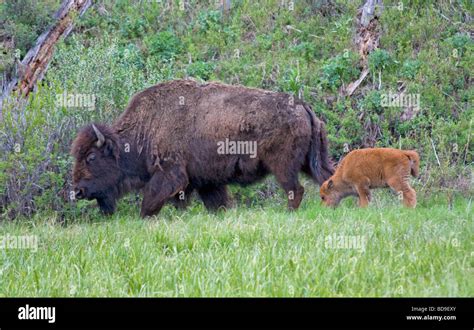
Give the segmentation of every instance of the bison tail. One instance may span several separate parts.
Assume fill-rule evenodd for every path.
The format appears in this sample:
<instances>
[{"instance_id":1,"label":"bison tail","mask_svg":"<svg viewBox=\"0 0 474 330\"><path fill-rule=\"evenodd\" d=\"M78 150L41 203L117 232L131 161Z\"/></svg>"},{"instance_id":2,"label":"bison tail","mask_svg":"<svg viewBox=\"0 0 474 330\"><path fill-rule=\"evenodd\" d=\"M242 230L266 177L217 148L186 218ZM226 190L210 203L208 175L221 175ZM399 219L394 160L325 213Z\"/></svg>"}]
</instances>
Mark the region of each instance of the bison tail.
<instances>
[{"instance_id":1,"label":"bison tail","mask_svg":"<svg viewBox=\"0 0 474 330\"><path fill-rule=\"evenodd\" d=\"M332 161L329 156L327 135L324 123L318 119L312 110L308 105L304 105L306 111L307 111L311 121L312 134L309 151L307 157L307 161L311 176L321 185L325 181L334 174L334 166Z\"/></svg>"},{"instance_id":2,"label":"bison tail","mask_svg":"<svg viewBox=\"0 0 474 330\"><path fill-rule=\"evenodd\" d=\"M420 162L419 155L416 151L412 150L407 150L409 151L404 151L405 155L409 158L411 167L411 175L416 178L417 177L419 176L419 166Z\"/></svg>"}]
</instances>

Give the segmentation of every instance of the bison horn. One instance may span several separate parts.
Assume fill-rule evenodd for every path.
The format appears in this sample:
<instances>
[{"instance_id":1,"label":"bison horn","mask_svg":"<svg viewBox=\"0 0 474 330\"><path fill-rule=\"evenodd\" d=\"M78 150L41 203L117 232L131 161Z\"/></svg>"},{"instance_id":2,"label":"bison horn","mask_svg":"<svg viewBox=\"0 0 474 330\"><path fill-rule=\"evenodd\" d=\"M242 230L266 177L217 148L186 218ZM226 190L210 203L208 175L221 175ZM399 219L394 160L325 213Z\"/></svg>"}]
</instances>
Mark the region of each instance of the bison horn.
<instances>
[{"instance_id":1,"label":"bison horn","mask_svg":"<svg viewBox=\"0 0 474 330\"><path fill-rule=\"evenodd\" d=\"M104 136L94 124L92 124L92 126L96 135L98 140L97 140L96 144L97 148L99 148L103 145L105 141L105 137Z\"/></svg>"}]
</instances>

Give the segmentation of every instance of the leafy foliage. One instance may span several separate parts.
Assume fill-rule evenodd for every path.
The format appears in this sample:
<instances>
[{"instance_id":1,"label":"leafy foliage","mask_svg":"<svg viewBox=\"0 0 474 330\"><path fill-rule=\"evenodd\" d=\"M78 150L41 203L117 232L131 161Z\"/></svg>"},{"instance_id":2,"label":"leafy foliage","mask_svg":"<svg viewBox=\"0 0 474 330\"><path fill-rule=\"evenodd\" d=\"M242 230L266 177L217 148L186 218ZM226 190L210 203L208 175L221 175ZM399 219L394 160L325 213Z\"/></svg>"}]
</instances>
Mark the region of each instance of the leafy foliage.
<instances>
[{"instance_id":1,"label":"leafy foliage","mask_svg":"<svg viewBox=\"0 0 474 330\"><path fill-rule=\"evenodd\" d=\"M320 84L324 87L329 89L334 92L344 83L348 83L358 77L360 71L357 67L358 58L356 54L352 52L347 51L343 54L328 60L321 68L321 73Z\"/></svg>"},{"instance_id":2,"label":"leafy foliage","mask_svg":"<svg viewBox=\"0 0 474 330\"><path fill-rule=\"evenodd\" d=\"M144 41L146 47L148 52L149 56L158 58L156 60L168 61L176 57L181 51L182 46L180 41L175 35L172 31L163 31L156 34L146 37Z\"/></svg>"}]
</instances>

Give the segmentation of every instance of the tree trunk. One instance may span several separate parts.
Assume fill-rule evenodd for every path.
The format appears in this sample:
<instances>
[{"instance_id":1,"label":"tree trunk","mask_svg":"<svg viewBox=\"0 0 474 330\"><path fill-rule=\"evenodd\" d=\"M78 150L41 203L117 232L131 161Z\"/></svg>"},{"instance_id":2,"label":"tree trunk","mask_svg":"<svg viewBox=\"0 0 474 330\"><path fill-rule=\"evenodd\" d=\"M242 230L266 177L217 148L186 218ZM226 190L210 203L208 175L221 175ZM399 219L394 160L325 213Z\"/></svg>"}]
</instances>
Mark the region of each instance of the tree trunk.
<instances>
[{"instance_id":1,"label":"tree trunk","mask_svg":"<svg viewBox=\"0 0 474 330\"><path fill-rule=\"evenodd\" d=\"M74 18L77 14L81 15L91 6L91 0L65 0L62 4L60 8L56 13L54 17L56 21L49 29L39 36L34 47L28 51L23 60L18 63L18 76L14 78L3 86L3 92L0 101L0 118L1 116L2 102L14 91L18 91L19 97L25 97L34 89L36 85L44 76L54 52L54 47L61 38L67 36L73 28L74 22Z\"/></svg>"},{"instance_id":2,"label":"tree trunk","mask_svg":"<svg viewBox=\"0 0 474 330\"><path fill-rule=\"evenodd\" d=\"M363 68L361 75L356 81L349 84L341 93L350 96L351 96L363 81L369 72L368 63L368 55L379 46L380 32L378 18L380 15L383 8L382 0L367 0L363 7L359 11L359 16L357 22L356 35L354 41L358 50Z\"/></svg>"}]
</instances>

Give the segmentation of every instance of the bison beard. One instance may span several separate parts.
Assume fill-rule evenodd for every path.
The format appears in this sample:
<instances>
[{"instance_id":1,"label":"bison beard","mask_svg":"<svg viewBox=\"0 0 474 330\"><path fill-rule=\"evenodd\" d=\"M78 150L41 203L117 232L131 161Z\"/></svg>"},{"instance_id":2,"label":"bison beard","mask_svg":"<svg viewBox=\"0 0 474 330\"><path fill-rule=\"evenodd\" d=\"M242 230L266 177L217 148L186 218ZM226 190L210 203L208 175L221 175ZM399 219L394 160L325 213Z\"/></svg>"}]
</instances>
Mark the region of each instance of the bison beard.
<instances>
[{"instance_id":1,"label":"bison beard","mask_svg":"<svg viewBox=\"0 0 474 330\"><path fill-rule=\"evenodd\" d=\"M324 125L315 115L309 105L286 94L217 83L199 84L190 80L179 80L164 83L151 87L135 95L122 115L110 126L95 124L84 127L78 134L72 145L72 154L75 158L73 180L77 198L96 199L101 210L108 215L114 212L117 198L132 190L142 190L144 196L141 209L141 217L155 215L169 199L177 206L185 206L190 195L195 189L208 209L226 208L229 203L226 185L234 183L245 185L253 183L270 173L274 175L287 194L289 209L297 209L302 199L304 190L297 180L300 171L311 176L320 185L334 173L333 166L328 154L328 144ZM225 141L256 143L257 152L250 154L218 152L218 146Z\"/></svg>"}]
</instances>

